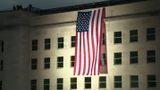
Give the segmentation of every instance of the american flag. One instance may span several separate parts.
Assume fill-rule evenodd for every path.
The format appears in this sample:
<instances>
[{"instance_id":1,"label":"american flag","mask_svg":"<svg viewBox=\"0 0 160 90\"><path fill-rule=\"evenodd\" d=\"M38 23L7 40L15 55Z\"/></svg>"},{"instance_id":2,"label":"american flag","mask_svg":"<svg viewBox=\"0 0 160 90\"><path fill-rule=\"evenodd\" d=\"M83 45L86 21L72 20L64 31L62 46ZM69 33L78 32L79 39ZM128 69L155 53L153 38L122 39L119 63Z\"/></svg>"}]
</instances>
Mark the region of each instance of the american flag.
<instances>
[{"instance_id":1,"label":"american flag","mask_svg":"<svg viewBox=\"0 0 160 90\"><path fill-rule=\"evenodd\" d=\"M102 40L103 36L102 32L103 32L104 23L105 9L103 8L101 8L96 10L85 12L78 12L77 22L76 29L76 46L75 50L74 67L74 75L99 75L100 71L100 60L102 56Z\"/></svg>"}]
</instances>

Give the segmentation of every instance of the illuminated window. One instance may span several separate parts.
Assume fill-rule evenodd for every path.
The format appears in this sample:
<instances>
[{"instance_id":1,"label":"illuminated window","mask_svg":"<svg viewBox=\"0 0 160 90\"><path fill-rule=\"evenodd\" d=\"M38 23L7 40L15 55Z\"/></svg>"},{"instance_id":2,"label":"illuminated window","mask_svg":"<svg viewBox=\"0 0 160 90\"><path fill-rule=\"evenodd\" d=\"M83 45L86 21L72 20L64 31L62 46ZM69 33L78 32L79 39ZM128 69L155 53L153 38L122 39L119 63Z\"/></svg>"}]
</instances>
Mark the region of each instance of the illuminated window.
<instances>
[{"instance_id":1,"label":"illuminated window","mask_svg":"<svg viewBox=\"0 0 160 90\"><path fill-rule=\"evenodd\" d=\"M50 48L50 46L51 42L49 38L47 38L46 40L45 38L45 43L44 44L45 50L51 49Z\"/></svg>"},{"instance_id":2,"label":"illuminated window","mask_svg":"<svg viewBox=\"0 0 160 90\"><path fill-rule=\"evenodd\" d=\"M63 37L59 37L58 40L58 48L63 48L64 46L64 38Z\"/></svg>"}]
</instances>

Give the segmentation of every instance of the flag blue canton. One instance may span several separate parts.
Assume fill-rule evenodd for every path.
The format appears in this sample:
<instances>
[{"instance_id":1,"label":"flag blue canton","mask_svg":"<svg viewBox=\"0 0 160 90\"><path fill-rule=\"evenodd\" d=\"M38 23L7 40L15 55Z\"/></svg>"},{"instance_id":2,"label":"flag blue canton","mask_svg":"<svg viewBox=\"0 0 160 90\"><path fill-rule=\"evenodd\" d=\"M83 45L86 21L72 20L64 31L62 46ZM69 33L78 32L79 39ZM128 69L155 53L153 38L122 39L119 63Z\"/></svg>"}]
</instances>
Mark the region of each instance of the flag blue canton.
<instances>
[{"instance_id":1,"label":"flag blue canton","mask_svg":"<svg viewBox=\"0 0 160 90\"><path fill-rule=\"evenodd\" d=\"M91 12L80 12L78 13L77 22L77 26L76 24L77 27L76 28L77 32L85 32L89 30L89 25L91 14L93 12L89 11Z\"/></svg>"}]
</instances>

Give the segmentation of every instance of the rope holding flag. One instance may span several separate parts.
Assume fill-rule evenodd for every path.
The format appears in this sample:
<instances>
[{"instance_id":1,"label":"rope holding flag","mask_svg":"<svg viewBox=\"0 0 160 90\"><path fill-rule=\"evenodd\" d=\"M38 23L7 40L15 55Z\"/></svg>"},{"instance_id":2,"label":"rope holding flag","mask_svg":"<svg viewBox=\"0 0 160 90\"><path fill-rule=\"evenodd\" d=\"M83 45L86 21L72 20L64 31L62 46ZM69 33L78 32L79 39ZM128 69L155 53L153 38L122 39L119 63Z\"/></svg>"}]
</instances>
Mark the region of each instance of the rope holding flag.
<instances>
[{"instance_id":1,"label":"rope holding flag","mask_svg":"<svg viewBox=\"0 0 160 90\"><path fill-rule=\"evenodd\" d=\"M103 29L105 29L104 27L105 21L104 23L105 12L105 8L101 8L96 10L85 12L78 12L76 28L76 45L75 50L74 67L74 75L99 75L100 71L100 61L102 54L101 48L102 48Z\"/></svg>"}]
</instances>

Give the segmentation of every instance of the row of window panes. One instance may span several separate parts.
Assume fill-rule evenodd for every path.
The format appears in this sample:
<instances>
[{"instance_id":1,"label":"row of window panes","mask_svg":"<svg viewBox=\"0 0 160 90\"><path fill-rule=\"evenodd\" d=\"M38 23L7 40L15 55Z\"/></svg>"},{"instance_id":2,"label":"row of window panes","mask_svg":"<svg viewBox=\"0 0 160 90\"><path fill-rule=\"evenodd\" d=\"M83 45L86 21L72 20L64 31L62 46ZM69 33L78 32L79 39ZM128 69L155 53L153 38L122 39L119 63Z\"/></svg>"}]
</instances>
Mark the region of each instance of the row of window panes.
<instances>
[{"instance_id":1,"label":"row of window panes","mask_svg":"<svg viewBox=\"0 0 160 90\"><path fill-rule=\"evenodd\" d=\"M155 28L148 28L146 31L146 39L147 41L151 41L156 39L156 32ZM138 30L130 30L130 34L129 32L130 37L129 41L132 42L137 42L138 40ZM118 32L114 32L114 43L122 43L122 32L120 31L116 31Z\"/></svg>"},{"instance_id":2,"label":"row of window panes","mask_svg":"<svg viewBox=\"0 0 160 90\"><path fill-rule=\"evenodd\" d=\"M49 50L51 47L51 42L50 38L46 38L44 41L44 48L45 50ZM57 40L58 46L58 48L63 48L64 46L64 38L63 37L59 37ZM34 51L38 50L38 40L32 40L32 50ZM75 36L71 36L71 47L75 47Z\"/></svg>"},{"instance_id":3,"label":"row of window panes","mask_svg":"<svg viewBox=\"0 0 160 90\"><path fill-rule=\"evenodd\" d=\"M45 50L49 50L51 47L51 42L50 38L46 38L45 40L44 38L44 48ZM57 44L58 48L64 48L64 37L58 37L57 40ZM32 51L37 51L38 49L38 40L32 40ZM71 40L70 38L71 42L71 47L75 47L76 42L75 44L76 37L75 36L71 36ZM104 33L103 36L103 44L105 44L105 38L106 38Z\"/></svg>"},{"instance_id":4,"label":"row of window panes","mask_svg":"<svg viewBox=\"0 0 160 90\"><path fill-rule=\"evenodd\" d=\"M100 76L99 79L99 88L106 88L106 77L104 76ZM70 81L70 89L77 89L77 78L71 78ZM63 78L57 78L57 90L63 90L64 89L63 86ZM91 88L91 77L85 77L85 89L87 89ZM50 90L50 80L48 79L44 79L44 90ZM37 90L37 80L33 79L35 80L31 80L31 90Z\"/></svg>"},{"instance_id":5,"label":"row of window panes","mask_svg":"<svg viewBox=\"0 0 160 90\"><path fill-rule=\"evenodd\" d=\"M146 53L147 59L147 63L155 63L156 61L156 51L154 50L147 50L147 55ZM130 64L134 64L138 63L138 51L131 51L130 54ZM121 52L118 52L114 53L114 64L122 64L122 53Z\"/></svg>"},{"instance_id":6,"label":"row of window panes","mask_svg":"<svg viewBox=\"0 0 160 90\"><path fill-rule=\"evenodd\" d=\"M57 56L57 68L63 68L64 65L63 64L64 59L63 56L59 56L58 58ZM31 69L33 70L37 69L37 65L38 61L37 58L32 58L31 61ZM50 67L50 57L45 57L44 60L44 69L49 69ZM71 56L70 58L71 62L70 60L70 66L73 67L74 67L74 56ZM103 54L103 58L101 58L105 60L106 56L105 58L105 54ZM105 62L104 62L105 64L107 63ZM101 59L101 61L102 61L102 60Z\"/></svg>"},{"instance_id":7,"label":"row of window panes","mask_svg":"<svg viewBox=\"0 0 160 90\"><path fill-rule=\"evenodd\" d=\"M139 80L140 82L139 77L138 75L131 75L130 78L130 87L133 88L139 88ZM148 75L147 78L147 84L148 88L152 87L156 87L157 85L156 76L154 75ZM122 88L122 76L115 76L114 79L114 88ZM106 77L104 76L100 76L99 79L99 88L104 88L108 87L106 85ZM92 88L91 77L85 77L85 81L84 86L85 89L90 89ZM70 89L77 89L77 78L71 78L70 81ZM63 78L57 78L57 90L61 90L65 89L63 87ZM44 90L50 90L50 80L48 79L44 79ZM31 80L31 90L37 90L37 80Z\"/></svg>"}]
</instances>

